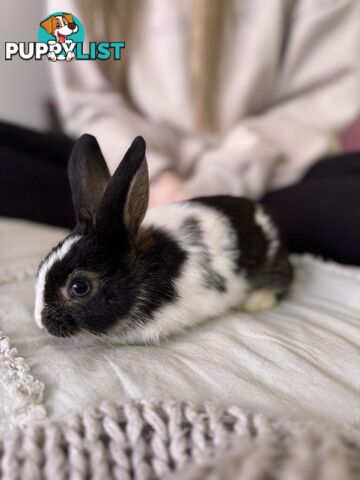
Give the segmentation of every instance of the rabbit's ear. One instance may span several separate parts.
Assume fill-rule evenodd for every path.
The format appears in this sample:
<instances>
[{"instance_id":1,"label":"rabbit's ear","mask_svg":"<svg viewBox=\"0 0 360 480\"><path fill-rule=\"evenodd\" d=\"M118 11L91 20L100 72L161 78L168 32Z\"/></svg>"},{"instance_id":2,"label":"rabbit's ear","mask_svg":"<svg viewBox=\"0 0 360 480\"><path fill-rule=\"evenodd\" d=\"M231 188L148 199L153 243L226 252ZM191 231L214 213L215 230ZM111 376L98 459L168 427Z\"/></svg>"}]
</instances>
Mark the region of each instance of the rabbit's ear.
<instances>
[{"instance_id":1,"label":"rabbit's ear","mask_svg":"<svg viewBox=\"0 0 360 480\"><path fill-rule=\"evenodd\" d=\"M68 172L72 194L74 208L78 226L93 224L95 222L96 214L110 179L109 171L96 138L88 134L84 134L77 140L71 154L68 166Z\"/></svg>"},{"instance_id":2,"label":"rabbit's ear","mask_svg":"<svg viewBox=\"0 0 360 480\"><path fill-rule=\"evenodd\" d=\"M145 215L148 205L149 197L149 186L148 169L145 155L146 145L144 139L139 136L134 140L114 174L110 181L103 198L96 220L97 227L100 232L115 238L119 238L119 235L124 239L132 241L136 236L141 223Z\"/></svg>"}]
</instances>

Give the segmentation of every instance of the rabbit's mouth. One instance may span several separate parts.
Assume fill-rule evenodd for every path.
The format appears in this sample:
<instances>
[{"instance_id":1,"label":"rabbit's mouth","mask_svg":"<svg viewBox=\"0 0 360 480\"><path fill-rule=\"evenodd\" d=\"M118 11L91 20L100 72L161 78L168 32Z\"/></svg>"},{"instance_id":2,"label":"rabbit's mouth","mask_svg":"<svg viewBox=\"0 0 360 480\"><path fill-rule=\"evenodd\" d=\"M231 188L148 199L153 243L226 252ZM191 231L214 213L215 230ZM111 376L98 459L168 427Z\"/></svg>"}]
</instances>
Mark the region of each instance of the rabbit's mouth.
<instances>
[{"instance_id":1,"label":"rabbit's mouth","mask_svg":"<svg viewBox=\"0 0 360 480\"><path fill-rule=\"evenodd\" d=\"M50 335L63 338L66 337L71 337L77 333L77 329L73 329L68 326L69 325L65 325L57 324L59 325L51 324L45 328L47 329L47 330Z\"/></svg>"},{"instance_id":2,"label":"rabbit's mouth","mask_svg":"<svg viewBox=\"0 0 360 480\"><path fill-rule=\"evenodd\" d=\"M58 337L71 337L76 334L79 330L78 326L75 323L70 315L58 314L51 309L45 308L42 315L42 323L50 335Z\"/></svg>"}]
</instances>

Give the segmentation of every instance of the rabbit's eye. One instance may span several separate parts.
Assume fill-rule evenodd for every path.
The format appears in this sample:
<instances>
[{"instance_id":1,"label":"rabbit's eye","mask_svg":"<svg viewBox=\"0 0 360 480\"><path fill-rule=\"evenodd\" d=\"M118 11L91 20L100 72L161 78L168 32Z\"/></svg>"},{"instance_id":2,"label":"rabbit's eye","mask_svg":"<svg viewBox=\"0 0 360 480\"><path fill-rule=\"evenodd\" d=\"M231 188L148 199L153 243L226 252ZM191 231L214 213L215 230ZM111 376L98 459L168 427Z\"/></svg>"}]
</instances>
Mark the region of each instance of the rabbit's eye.
<instances>
[{"instance_id":1,"label":"rabbit's eye","mask_svg":"<svg viewBox=\"0 0 360 480\"><path fill-rule=\"evenodd\" d=\"M75 298L86 296L90 291L90 284L88 280L84 279L76 279L71 282L69 289L69 292L72 297Z\"/></svg>"}]
</instances>

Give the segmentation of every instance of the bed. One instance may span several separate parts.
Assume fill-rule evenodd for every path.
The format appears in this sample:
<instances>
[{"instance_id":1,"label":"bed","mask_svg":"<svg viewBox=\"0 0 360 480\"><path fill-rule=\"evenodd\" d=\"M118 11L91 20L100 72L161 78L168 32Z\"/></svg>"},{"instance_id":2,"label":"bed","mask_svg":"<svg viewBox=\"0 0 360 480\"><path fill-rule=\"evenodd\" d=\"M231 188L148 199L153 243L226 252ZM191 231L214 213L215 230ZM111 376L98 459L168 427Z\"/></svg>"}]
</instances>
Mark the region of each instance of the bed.
<instances>
[{"instance_id":1,"label":"bed","mask_svg":"<svg viewBox=\"0 0 360 480\"><path fill-rule=\"evenodd\" d=\"M0 452L3 478L15 478L14 472L28 478L166 478L231 478L246 466L255 474L238 478L261 478L259 467L269 474L274 465L275 452L284 460L284 472L299 471L298 478L310 478L320 458L325 474L331 463L333 472L342 472L341 476L323 478L360 478L360 335L360 269L342 266L306 255L293 257L295 280L289 295L272 310L255 314L231 313L157 346L121 346L112 338L87 341L51 338L45 331L38 329L33 319L34 283L38 263L54 244L67 233L63 230L12 219L0 219ZM279 474L279 461L273 478L296 478ZM313 467L297 468L308 461ZM334 451L339 452L334 467ZM314 454L317 447L323 454Z\"/></svg>"}]
</instances>

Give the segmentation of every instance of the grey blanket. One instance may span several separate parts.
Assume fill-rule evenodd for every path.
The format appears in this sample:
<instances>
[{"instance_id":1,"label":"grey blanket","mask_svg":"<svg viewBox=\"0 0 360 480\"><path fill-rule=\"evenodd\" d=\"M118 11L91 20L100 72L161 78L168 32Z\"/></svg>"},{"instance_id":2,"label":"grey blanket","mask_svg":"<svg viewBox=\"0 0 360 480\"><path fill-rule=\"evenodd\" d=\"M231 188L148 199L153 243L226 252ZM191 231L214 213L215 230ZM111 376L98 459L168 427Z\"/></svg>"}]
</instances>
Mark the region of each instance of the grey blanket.
<instances>
[{"instance_id":1,"label":"grey blanket","mask_svg":"<svg viewBox=\"0 0 360 480\"><path fill-rule=\"evenodd\" d=\"M360 478L360 435L357 429L341 432L309 423L293 423L283 420L270 420L261 415L253 415L235 407L221 410L210 404L197 408L189 404L173 402L157 403L145 402L135 403L131 402L117 406L109 402L68 417L65 421L59 422L48 420L30 425L23 430L17 429L8 433L0 443L1 476L3 480L17 479L36 480L44 478L49 480L66 479L134 479L138 480L170 478L180 480L216 479L221 480L233 479L260 480L276 479L295 480L354 480Z\"/></svg>"}]
</instances>

